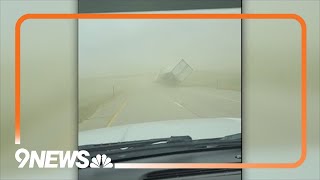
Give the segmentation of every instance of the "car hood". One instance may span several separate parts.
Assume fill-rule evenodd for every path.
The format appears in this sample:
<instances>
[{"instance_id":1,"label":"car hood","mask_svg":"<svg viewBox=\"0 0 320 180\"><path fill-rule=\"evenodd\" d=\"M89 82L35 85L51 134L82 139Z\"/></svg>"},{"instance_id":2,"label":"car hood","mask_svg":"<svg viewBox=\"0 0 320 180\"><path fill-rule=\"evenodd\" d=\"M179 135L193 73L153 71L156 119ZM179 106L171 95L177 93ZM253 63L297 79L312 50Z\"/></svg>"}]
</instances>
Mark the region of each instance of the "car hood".
<instances>
[{"instance_id":1,"label":"car hood","mask_svg":"<svg viewBox=\"0 0 320 180\"><path fill-rule=\"evenodd\" d=\"M195 119L173 120L165 121L151 122L110 127L98 129L79 132L79 146L84 145L93 144L110 143L130 141L150 139L161 138L166 138L172 136L184 136L188 135L195 139L216 138L238 133L241 133L241 118L207 118L205 119Z\"/></svg>"}]
</instances>

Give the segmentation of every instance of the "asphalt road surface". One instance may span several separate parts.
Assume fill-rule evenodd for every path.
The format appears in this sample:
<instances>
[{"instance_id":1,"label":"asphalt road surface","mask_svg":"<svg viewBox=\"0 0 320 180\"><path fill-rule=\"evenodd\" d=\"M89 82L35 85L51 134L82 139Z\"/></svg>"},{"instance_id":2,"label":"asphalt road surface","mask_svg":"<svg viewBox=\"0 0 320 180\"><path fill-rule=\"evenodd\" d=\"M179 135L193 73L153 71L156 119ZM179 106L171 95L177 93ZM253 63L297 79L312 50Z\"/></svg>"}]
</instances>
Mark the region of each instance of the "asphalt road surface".
<instances>
[{"instance_id":1,"label":"asphalt road surface","mask_svg":"<svg viewBox=\"0 0 320 180\"><path fill-rule=\"evenodd\" d=\"M125 89L115 95L99 105L90 116L79 123L79 131L129 124L166 120L205 118L228 117L241 117L241 91L216 89L216 88L200 86L179 86L175 87L167 86L155 83L140 81L125 80L121 83L118 83L116 89Z\"/></svg>"}]
</instances>

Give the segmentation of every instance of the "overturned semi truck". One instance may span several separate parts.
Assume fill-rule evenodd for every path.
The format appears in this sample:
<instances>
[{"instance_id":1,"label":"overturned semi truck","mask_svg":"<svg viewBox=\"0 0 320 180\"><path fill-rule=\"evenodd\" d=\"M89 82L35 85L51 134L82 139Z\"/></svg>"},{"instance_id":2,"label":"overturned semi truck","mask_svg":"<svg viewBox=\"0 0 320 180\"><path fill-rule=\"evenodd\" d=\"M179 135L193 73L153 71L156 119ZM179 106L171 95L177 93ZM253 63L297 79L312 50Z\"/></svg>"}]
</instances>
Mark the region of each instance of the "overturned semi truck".
<instances>
[{"instance_id":1,"label":"overturned semi truck","mask_svg":"<svg viewBox=\"0 0 320 180\"><path fill-rule=\"evenodd\" d=\"M171 85L177 85L184 81L188 76L190 76L193 71L193 70L189 64L183 59L181 61L173 67L169 67L161 71L160 72L157 78L157 82L164 84Z\"/></svg>"}]
</instances>

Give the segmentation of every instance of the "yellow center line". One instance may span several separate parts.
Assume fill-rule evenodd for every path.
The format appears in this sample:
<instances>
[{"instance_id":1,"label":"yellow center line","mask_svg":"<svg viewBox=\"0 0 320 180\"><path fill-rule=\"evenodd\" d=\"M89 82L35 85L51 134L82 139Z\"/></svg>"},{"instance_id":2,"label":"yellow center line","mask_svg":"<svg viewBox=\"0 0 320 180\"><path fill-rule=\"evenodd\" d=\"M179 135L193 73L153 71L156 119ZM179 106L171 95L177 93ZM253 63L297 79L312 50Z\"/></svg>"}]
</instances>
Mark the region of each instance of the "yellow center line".
<instances>
[{"instance_id":1,"label":"yellow center line","mask_svg":"<svg viewBox=\"0 0 320 180\"><path fill-rule=\"evenodd\" d=\"M120 113L124 108L127 104L127 100L125 100L121 105L120 107L112 117L109 121L106 127L110 127L111 125L118 116Z\"/></svg>"}]
</instances>

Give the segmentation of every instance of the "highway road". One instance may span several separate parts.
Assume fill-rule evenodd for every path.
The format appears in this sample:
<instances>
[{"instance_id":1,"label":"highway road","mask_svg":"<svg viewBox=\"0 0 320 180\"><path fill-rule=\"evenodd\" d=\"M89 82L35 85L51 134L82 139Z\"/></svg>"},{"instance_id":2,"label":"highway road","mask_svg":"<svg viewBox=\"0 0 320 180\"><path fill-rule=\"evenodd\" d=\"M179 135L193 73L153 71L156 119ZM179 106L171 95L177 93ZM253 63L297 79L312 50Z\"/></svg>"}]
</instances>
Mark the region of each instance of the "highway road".
<instances>
[{"instance_id":1,"label":"highway road","mask_svg":"<svg viewBox=\"0 0 320 180\"><path fill-rule=\"evenodd\" d=\"M92 114L79 123L79 131L129 124L166 120L198 118L235 117L241 117L241 95L240 91L216 89L211 87L191 86L179 86L175 87L167 86L155 83L150 83L150 81L134 81L131 79L119 84L117 88L121 88L125 90L104 102L100 104Z\"/></svg>"}]
</instances>

